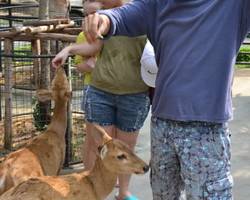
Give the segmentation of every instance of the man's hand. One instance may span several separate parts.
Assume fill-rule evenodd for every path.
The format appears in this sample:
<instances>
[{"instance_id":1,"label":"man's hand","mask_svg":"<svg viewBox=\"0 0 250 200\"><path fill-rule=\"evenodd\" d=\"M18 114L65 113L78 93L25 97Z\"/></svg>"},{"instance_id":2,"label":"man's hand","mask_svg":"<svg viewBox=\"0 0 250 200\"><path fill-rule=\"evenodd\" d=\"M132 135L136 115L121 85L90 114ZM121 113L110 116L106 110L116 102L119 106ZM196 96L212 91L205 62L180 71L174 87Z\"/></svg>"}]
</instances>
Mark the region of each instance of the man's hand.
<instances>
[{"instance_id":1,"label":"man's hand","mask_svg":"<svg viewBox=\"0 0 250 200\"><path fill-rule=\"evenodd\" d=\"M63 66L69 55L69 48L67 47L65 48L58 53L52 61L52 65L55 69L56 68L60 65Z\"/></svg>"},{"instance_id":2,"label":"man's hand","mask_svg":"<svg viewBox=\"0 0 250 200\"><path fill-rule=\"evenodd\" d=\"M106 15L100 14L95 13L95 14L90 15L84 19L83 23L82 21L82 26L84 34L88 43L91 44L95 43L98 39L99 34L100 35L107 35L110 29L110 21L108 17Z\"/></svg>"}]
</instances>

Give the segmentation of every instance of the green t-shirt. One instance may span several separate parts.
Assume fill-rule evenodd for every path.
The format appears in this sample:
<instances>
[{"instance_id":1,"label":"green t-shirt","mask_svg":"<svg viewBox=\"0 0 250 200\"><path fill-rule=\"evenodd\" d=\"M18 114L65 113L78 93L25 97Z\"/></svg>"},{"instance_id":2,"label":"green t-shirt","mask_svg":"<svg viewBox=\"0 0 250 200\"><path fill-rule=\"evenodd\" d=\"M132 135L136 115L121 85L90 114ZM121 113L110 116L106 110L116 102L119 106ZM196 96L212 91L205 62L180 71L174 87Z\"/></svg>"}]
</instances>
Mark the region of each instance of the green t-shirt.
<instances>
[{"instance_id":1,"label":"green t-shirt","mask_svg":"<svg viewBox=\"0 0 250 200\"><path fill-rule=\"evenodd\" d=\"M132 94L144 92L149 89L147 85L144 82L141 77L141 66L140 61L142 54L144 48L146 43L146 36L142 36L138 37L130 38L122 36L114 36L109 39L104 41L104 44L100 53L96 64L91 76L90 85L95 88L109 93L122 95L123 94Z\"/></svg>"}]
</instances>

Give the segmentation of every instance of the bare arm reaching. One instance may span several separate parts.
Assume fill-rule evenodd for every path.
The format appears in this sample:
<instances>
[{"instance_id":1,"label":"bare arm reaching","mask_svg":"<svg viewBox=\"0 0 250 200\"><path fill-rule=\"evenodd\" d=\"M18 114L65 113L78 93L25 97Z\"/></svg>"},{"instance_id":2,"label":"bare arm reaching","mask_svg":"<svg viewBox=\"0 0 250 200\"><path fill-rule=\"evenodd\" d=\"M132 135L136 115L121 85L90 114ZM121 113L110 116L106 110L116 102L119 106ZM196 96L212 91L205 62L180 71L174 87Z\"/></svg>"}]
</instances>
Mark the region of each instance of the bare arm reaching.
<instances>
[{"instance_id":1,"label":"bare arm reaching","mask_svg":"<svg viewBox=\"0 0 250 200\"><path fill-rule=\"evenodd\" d=\"M67 58L68 58L69 54L86 56L95 54L96 53L100 51L102 47L103 43L102 41L99 41L91 45L86 42L81 43L69 46L68 46L58 53L54 59L52 61L52 66L55 68L60 65L64 65Z\"/></svg>"}]
</instances>

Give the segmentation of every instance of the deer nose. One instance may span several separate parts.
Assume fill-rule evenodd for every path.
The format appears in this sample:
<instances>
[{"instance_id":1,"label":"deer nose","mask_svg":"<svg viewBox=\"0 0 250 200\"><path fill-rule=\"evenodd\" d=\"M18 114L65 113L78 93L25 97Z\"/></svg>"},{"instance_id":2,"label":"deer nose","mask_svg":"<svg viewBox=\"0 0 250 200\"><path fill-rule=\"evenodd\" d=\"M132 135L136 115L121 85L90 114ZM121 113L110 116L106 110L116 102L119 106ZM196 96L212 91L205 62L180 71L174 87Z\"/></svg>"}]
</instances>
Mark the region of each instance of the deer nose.
<instances>
[{"instance_id":1,"label":"deer nose","mask_svg":"<svg viewBox=\"0 0 250 200\"><path fill-rule=\"evenodd\" d=\"M144 166L143 169L144 173L147 173L149 169L149 166Z\"/></svg>"}]
</instances>

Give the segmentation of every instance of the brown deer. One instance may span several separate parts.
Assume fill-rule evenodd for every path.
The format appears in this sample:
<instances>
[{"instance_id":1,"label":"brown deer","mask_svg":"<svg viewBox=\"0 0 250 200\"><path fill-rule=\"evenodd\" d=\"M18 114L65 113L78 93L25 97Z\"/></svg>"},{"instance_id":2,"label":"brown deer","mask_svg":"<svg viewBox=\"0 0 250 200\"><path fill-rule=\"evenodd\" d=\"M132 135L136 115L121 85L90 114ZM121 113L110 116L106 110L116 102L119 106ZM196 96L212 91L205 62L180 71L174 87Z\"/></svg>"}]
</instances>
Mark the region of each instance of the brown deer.
<instances>
[{"instance_id":1,"label":"brown deer","mask_svg":"<svg viewBox=\"0 0 250 200\"><path fill-rule=\"evenodd\" d=\"M0 166L0 195L12 187L17 185L22 182L34 177L37 177L45 175L57 175L60 171L64 161L65 153L65 135L67 123L67 102L72 100L72 93L69 89L69 84L63 68L58 68L56 72L55 76L51 84L51 91L45 90L38 90L36 94L40 101L53 100L55 101L54 113L51 122L46 131L40 134L24 147L16 151L9 154L3 161Z\"/></svg>"},{"instance_id":2,"label":"brown deer","mask_svg":"<svg viewBox=\"0 0 250 200\"><path fill-rule=\"evenodd\" d=\"M100 156L97 156L94 168L89 171L81 173L62 176L47 176L30 179L9 190L0 197L0 200L103 200L110 194L115 187L118 173L126 173L143 174L147 172L149 168L147 164L134 154L128 145L121 141L116 139L112 139L100 126L94 125L92 132L94 138L100 145L98 149Z\"/></svg>"}]
</instances>

